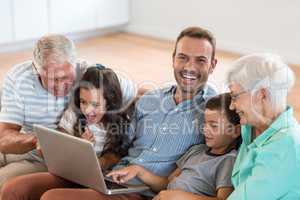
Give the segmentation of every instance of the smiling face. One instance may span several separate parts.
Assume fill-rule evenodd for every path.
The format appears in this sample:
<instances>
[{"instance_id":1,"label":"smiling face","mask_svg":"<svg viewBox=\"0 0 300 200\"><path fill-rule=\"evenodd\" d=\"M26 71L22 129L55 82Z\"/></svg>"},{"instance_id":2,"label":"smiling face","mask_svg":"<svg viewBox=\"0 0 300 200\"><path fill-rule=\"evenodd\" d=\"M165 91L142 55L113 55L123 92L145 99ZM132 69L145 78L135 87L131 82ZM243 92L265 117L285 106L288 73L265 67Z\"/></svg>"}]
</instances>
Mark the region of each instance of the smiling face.
<instances>
[{"instance_id":1,"label":"smiling face","mask_svg":"<svg viewBox=\"0 0 300 200\"><path fill-rule=\"evenodd\" d=\"M173 58L173 63L174 75L177 82L177 86L181 93L194 94L201 88L204 86L207 81L209 74L212 73L216 64L216 60L212 58L213 52L213 48L209 41L205 39L201 39L185 36L178 41L176 48L176 52Z\"/></svg>"},{"instance_id":2,"label":"smiling face","mask_svg":"<svg viewBox=\"0 0 300 200\"><path fill-rule=\"evenodd\" d=\"M44 88L55 96L62 97L68 94L74 83L75 79L75 69L73 65L66 61L66 62L61 63L55 62L46 62L43 67L39 70L39 73L42 84Z\"/></svg>"},{"instance_id":3,"label":"smiling face","mask_svg":"<svg viewBox=\"0 0 300 200\"><path fill-rule=\"evenodd\" d=\"M240 134L239 130L239 126L230 123L224 113L222 113L218 110L205 109L205 113L204 130L205 141L207 146L211 148L213 153L218 153L220 154L225 153L229 146L232 145Z\"/></svg>"},{"instance_id":4,"label":"smiling face","mask_svg":"<svg viewBox=\"0 0 300 200\"><path fill-rule=\"evenodd\" d=\"M263 89L259 89L254 92L249 91L245 91L239 84L235 83L231 83L229 86L230 92L232 99L230 106L230 109L235 111L239 116L240 118L240 123L243 125L248 124L257 127L257 126L261 126L263 124L268 124L273 119L269 119L266 115L266 111L269 111L271 107L271 104L266 104L266 91Z\"/></svg>"},{"instance_id":5,"label":"smiling face","mask_svg":"<svg viewBox=\"0 0 300 200\"><path fill-rule=\"evenodd\" d=\"M256 94L251 95L251 91L245 91L240 85L236 83L232 83L229 87L232 99L231 101L230 108L231 110L235 110L235 112L239 115L240 119L240 123L243 125L247 124L254 125L259 118L260 108L260 103L259 105L260 100Z\"/></svg>"},{"instance_id":6,"label":"smiling face","mask_svg":"<svg viewBox=\"0 0 300 200\"><path fill-rule=\"evenodd\" d=\"M101 90L96 88L90 89L80 88L80 109L86 118L88 124L92 124L99 123L102 119L106 111L106 101L104 98Z\"/></svg>"}]
</instances>

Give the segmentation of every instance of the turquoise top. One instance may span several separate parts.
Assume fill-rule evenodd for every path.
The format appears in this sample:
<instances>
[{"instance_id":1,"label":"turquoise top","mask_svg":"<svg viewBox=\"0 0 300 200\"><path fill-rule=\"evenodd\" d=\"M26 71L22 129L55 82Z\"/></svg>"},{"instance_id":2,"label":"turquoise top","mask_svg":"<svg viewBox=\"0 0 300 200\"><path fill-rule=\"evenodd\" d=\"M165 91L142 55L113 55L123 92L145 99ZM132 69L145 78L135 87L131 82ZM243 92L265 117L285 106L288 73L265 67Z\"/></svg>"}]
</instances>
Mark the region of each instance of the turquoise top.
<instances>
[{"instance_id":1,"label":"turquoise top","mask_svg":"<svg viewBox=\"0 0 300 200\"><path fill-rule=\"evenodd\" d=\"M232 174L232 182L235 189L228 199L229 200L273 200L277 199L288 200L293 200L300 199L300 128L299 124L293 115L293 109L289 106L286 111L281 114L266 130L253 141L251 139L251 133L252 127L249 125L242 126L242 136L243 142L240 148L234 167Z\"/></svg>"}]
</instances>

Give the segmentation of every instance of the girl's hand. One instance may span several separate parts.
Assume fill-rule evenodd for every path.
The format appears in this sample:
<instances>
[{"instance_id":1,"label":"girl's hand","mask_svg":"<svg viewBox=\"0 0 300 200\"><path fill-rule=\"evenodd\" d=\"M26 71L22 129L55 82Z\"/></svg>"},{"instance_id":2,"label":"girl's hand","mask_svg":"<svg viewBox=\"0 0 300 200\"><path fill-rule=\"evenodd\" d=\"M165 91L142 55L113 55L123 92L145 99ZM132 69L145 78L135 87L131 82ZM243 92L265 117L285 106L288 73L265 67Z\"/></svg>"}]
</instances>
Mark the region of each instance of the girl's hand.
<instances>
[{"instance_id":1,"label":"girl's hand","mask_svg":"<svg viewBox=\"0 0 300 200\"><path fill-rule=\"evenodd\" d=\"M93 134L92 134L88 128L85 128L85 132L81 135L81 138L91 142L94 144L95 143L95 139Z\"/></svg>"},{"instance_id":2,"label":"girl's hand","mask_svg":"<svg viewBox=\"0 0 300 200\"><path fill-rule=\"evenodd\" d=\"M134 178L139 176L143 171L143 168L137 165L130 165L132 166L125 167L121 169L112 171L105 176L110 177L112 177L113 181L117 183L125 183Z\"/></svg>"}]
</instances>

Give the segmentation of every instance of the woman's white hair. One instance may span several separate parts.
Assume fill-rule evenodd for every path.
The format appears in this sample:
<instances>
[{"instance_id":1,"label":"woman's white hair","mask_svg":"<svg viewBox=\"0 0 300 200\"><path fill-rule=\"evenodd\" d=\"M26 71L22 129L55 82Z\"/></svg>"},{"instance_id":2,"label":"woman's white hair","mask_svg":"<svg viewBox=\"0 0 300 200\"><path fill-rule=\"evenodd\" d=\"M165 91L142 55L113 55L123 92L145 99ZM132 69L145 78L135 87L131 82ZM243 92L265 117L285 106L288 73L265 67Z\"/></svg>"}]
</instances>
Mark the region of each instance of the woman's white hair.
<instances>
[{"instance_id":1,"label":"woman's white hair","mask_svg":"<svg viewBox=\"0 0 300 200\"><path fill-rule=\"evenodd\" d=\"M280 56L274 54L266 53L259 53L255 54L244 56L239 59L234 63L232 69L228 72L227 80L228 84L235 83L239 84L244 90L249 90L254 92L260 89L265 88L269 93L272 105L274 109L282 110L286 109L287 103L287 97L288 93L293 86L295 81L295 76L293 72L288 65L284 63Z\"/></svg>"},{"instance_id":2,"label":"woman's white hair","mask_svg":"<svg viewBox=\"0 0 300 200\"><path fill-rule=\"evenodd\" d=\"M52 35L47 35L43 37L38 40L34 47L33 53L34 61L35 64L38 69L43 67L44 64L49 61L58 63L62 63L66 61L73 65L75 64L76 60L76 51L75 46L72 40L68 39L66 36L58 34L50 34Z\"/></svg>"}]
</instances>

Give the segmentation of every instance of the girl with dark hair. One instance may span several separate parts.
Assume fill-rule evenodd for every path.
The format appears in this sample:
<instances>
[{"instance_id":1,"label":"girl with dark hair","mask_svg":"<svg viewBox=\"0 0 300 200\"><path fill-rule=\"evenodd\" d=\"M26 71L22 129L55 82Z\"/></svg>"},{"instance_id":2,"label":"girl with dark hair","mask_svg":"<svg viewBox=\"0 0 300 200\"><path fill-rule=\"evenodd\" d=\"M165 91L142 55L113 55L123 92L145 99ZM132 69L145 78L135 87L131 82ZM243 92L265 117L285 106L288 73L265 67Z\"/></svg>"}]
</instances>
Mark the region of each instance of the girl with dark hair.
<instances>
[{"instance_id":1,"label":"girl with dark hair","mask_svg":"<svg viewBox=\"0 0 300 200\"><path fill-rule=\"evenodd\" d=\"M94 144L94 149L99 157L105 152L109 151L121 156L126 155L126 149L122 149L122 144L129 121L128 109L123 109L122 94L120 84L117 76L111 69L94 66L96 67L89 67L83 76L81 80L75 89L71 104L64 114L59 125L60 128L73 135L88 140Z\"/></svg>"},{"instance_id":2,"label":"girl with dark hair","mask_svg":"<svg viewBox=\"0 0 300 200\"><path fill-rule=\"evenodd\" d=\"M135 106L132 102L129 106L124 106L122 94L120 83L118 77L111 69L96 65L88 68L75 88L71 101L67 109L64 113L60 122L59 127L62 131L87 140L94 144L94 149L98 156L101 167L104 170L108 169L114 163L118 162L120 158L127 154L127 148L121 143L128 138L125 137L129 122L132 108ZM11 183L7 183L7 188L11 184L19 183L16 182L25 180L26 184L20 184L22 189L18 190L12 189L23 194L13 196L12 198L20 199L39 199L44 192L56 188L83 188L82 186L54 175L48 172L37 173L21 176L11 180ZM12 199L1 192L1 199ZM30 180L30 185L26 180ZM13 193L9 192L7 194L11 195Z\"/></svg>"}]
</instances>

